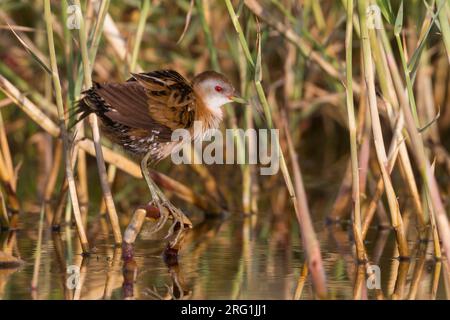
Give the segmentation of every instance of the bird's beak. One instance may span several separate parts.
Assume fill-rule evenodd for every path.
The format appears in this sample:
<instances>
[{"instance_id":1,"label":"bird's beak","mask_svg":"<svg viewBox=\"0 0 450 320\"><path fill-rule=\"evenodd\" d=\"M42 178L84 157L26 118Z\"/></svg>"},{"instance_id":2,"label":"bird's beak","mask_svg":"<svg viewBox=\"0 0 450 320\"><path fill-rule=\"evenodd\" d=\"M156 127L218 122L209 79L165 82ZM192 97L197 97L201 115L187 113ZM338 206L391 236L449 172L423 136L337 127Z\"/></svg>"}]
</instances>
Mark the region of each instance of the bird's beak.
<instances>
[{"instance_id":1,"label":"bird's beak","mask_svg":"<svg viewBox=\"0 0 450 320\"><path fill-rule=\"evenodd\" d=\"M243 98L238 95L234 94L235 95L229 96L229 98L230 100L237 103L243 104L247 104L248 102Z\"/></svg>"}]
</instances>

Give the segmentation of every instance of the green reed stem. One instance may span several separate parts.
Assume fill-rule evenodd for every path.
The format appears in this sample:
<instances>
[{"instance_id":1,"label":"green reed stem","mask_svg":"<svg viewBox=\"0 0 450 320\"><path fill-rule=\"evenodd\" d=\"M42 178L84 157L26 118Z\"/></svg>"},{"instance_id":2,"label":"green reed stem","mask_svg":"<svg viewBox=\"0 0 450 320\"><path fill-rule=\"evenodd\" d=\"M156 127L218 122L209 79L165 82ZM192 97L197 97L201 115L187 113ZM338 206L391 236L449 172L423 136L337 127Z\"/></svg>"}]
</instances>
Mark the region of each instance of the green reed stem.
<instances>
[{"instance_id":1,"label":"green reed stem","mask_svg":"<svg viewBox=\"0 0 450 320\"><path fill-rule=\"evenodd\" d=\"M220 70L220 66L218 60L218 56L217 51L215 46L210 28L206 20L203 4L203 0L196 0L197 12L198 12L201 24L205 37L207 46L208 46L212 66L214 70L219 72Z\"/></svg>"},{"instance_id":2,"label":"green reed stem","mask_svg":"<svg viewBox=\"0 0 450 320\"><path fill-rule=\"evenodd\" d=\"M148 17L150 6L150 0L144 0L142 3L142 7L140 13L140 14L137 31L136 34L135 43L133 48L131 60L130 65L130 70L131 72L135 72L137 61L141 43L142 42L143 34L145 29L146 21Z\"/></svg>"},{"instance_id":3,"label":"green reed stem","mask_svg":"<svg viewBox=\"0 0 450 320\"><path fill-rule=\"evenodd\" d=\"M413 117L415 121L417 128L420 128L420 122L418 116L416 104L413 91L413 86L410 75L406 59L402 42L400 36L400 34L395 34L396 42L397 42L398 50L401 60L407 87L408 95L408 97L410 101L410 105Z\"/></svg>"}]
</instances>

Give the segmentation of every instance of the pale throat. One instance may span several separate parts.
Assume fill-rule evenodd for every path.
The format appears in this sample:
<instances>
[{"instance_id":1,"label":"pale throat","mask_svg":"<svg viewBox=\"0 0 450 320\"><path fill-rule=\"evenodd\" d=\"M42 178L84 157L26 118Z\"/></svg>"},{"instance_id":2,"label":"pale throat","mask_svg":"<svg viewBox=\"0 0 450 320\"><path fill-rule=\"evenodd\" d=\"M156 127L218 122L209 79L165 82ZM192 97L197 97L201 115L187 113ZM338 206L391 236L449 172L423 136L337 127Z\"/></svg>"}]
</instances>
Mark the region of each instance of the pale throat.
<instances>
[{"instance_id":1,"label":"pale throat","mask_svg":"<svg viewBox=\"0 0 450 320\"><path fill-rule=\"evenodd\" d=\"M210 111L214 113L218 113L222 114L222 112L221 107L226 104L230 102L230 100L226 97L222 95L213 93L211 93L202 98L205 104Z\"/></svg>"},{"instance_id":2,"label":"pale throat","mask_svg":"<svg viewBox=\"0 0 450 320\"><path fill-rule=\"evenodd\" d=\"M220 107L226 103L220 103L214 100L203 99L203 103L204 109L199 112L197 120L202 120L204 130L213 129L218 128L223 118L223 109Z\"/></svg>"},{"instance_id":3,"label":"pale throat","mask_svg":"<svg viewBox=\"0 0 450 320\"><path fill-rule=\"evenodd\" d=\"M221 106L225 103L218 102L214 99L206 99L208 98L205 94L201 97L197 94L197 110L195 118L196 122L198 120L201 125L201 135L194 138L198 138L204 135L204 133L210 129L215 129L219 128L220 124L223 119L223 112Z\"/></svg>"}]
</instances>

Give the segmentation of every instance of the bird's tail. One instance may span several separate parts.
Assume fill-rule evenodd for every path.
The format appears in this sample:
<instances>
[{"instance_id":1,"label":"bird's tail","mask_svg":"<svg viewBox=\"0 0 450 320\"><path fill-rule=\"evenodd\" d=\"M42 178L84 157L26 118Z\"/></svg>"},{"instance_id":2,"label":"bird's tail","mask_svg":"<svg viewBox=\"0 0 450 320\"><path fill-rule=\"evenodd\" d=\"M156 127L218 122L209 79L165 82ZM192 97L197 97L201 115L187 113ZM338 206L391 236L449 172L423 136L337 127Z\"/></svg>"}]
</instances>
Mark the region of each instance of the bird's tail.
<instances>
[{"instance_id":1,"label":"bird's tail","mask_svg":"<svg viewBox=\"0 0 450 320\"><path fill-rule=\"evenodd\" d=\"M105 111L101 103L98 102L102 100L98 95L95 90L101 87L100 83L94 82L93 87L81 93L85 96L79 100L74 103L74 107L69 113L69 123L74 122L69 127L69 129L73 128L75 125L87 117L92 113L96 113L100 117Z\"/></svg>"},{"instance_id":2,"label":"bird's tail","mask_svg":"<svg viewBox=\"0 0 450 320\"><path fill-rule=\"evenodd\" d=\"M96 112L90 106L88 101L86 100L90 99L86 96L81 99L75 102L74 107L69 111L69 115L68 117L70 125L69 126L69 130L73 128L78 123L90 115L90 114Z\"/></svg>"}]
</instances>

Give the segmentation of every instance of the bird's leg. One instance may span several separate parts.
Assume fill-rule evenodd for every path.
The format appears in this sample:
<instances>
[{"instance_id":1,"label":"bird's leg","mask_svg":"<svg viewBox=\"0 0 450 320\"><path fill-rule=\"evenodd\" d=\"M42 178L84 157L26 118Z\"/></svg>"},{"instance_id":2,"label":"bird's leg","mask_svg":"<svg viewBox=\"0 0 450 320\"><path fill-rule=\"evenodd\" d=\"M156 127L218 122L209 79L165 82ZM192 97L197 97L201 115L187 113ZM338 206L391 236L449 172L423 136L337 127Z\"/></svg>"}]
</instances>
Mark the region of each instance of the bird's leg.
<instances>
[{"instance_id":1,"label":"bird's leg","mask_svg":"<svg viewBox=\"0 0 450 320\"><path fill-rule=\"evenodd\" d=\"M171 248L175 248L177 244L180 240L180 237L185 229L192 228L192 224L189 218L179 209L172 204L166 197L162 191L158 187L157 192L159 197L162 201L163 205L170 213L174 221L170 227L166 238L170 237L176 232L175 238L171 241L169 245Z\"/></svg>"},{"instance_id":2,"label":"bird's leg","mask_svg":"<svg viewBox=\"0 0 450 320\"><path fill-rule=\"evenodd\" d=\"M188 228L192 228L192 222L185 216L183 212L173 205L166 197L150 177L150 173L148 169L148 164L151 154L149 151L141 162L141 169L150 191L153 204L158 207L161 216L159 221L151 231L153 233L159 231L164 225L170 216L173 218L174 222L169 229L168 235L165 237L167 238L173 235L176 230L174 230L178 227L177 233L174 239L170 242L170 246L173 247L177 244L184 229Z\"/></svg>"},{"instance_id":3,"label":"bird's leg","mask_svg":"<svg viewBox=\"0 0 450 320\"><path fill-rule=\"evenodd\" d=\"M149 151L144 157L141 162L141 169L142 173L150 191L152 199L152 204L158 207L160 214L159 220L156 225L152 228L151 233L154 233L160 230L164 225L168 219L169 215L168 211L162 209L161 205L161 201L158 194L159 189L150 177L150 173L148 169L148 164L151 154Z\"/></svg>"}]
</instances>

